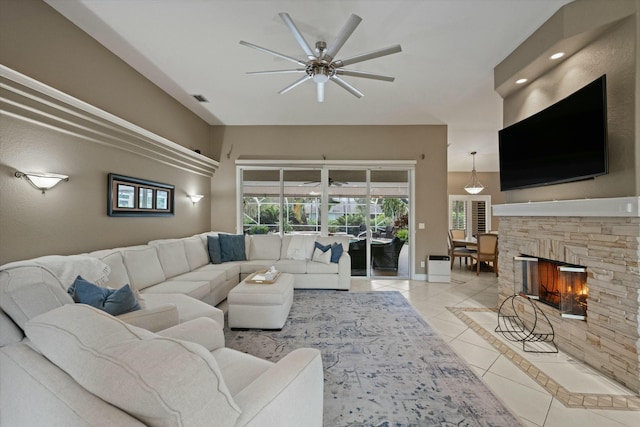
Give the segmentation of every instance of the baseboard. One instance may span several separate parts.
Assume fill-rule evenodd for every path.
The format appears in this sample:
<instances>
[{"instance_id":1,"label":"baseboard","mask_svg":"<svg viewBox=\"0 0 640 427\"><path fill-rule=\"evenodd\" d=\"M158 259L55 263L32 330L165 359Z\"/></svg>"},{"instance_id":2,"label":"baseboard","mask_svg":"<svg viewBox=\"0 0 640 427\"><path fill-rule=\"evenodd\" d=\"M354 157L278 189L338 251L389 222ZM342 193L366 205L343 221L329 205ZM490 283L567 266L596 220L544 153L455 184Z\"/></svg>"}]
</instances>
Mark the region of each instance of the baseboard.
<instances>
[{"instance_id":1,"label":"baseboard","mask_svg":"<svg viewBox=\"0 0 640 427\"><path fill-rule=\"evenodd\" d=\"M427 281L427 275L425 274L415 274L412 276L412 280L421 281Z\"/></svg>"}]
</instances>

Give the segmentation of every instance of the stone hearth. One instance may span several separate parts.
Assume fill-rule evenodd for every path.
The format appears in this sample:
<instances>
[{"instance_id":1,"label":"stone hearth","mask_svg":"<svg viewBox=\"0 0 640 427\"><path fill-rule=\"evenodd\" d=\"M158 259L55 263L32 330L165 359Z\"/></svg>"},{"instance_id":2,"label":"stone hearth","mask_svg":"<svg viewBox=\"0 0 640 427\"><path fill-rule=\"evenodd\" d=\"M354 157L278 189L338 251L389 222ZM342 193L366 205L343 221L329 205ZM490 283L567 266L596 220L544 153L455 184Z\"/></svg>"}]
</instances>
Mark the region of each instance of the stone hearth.
<instances>
[{"instance_id":1,"label":"stone hearth","mask_svg":"<svg viewBox=\"0 0 640 427\"><path fill-rule=\"evenodd\" d=\"M589 292L586 320L563 319L557 309L543 304L539 306L549 318L555 330L557 346L563 351L584 362L636 392L640 392L640 302L640 197L504 204L494 206L494 215L500 217L499 236L499 302L514 294L514 258L523 254L587 267L587 285Z\"/></svg>"}]
</instances>

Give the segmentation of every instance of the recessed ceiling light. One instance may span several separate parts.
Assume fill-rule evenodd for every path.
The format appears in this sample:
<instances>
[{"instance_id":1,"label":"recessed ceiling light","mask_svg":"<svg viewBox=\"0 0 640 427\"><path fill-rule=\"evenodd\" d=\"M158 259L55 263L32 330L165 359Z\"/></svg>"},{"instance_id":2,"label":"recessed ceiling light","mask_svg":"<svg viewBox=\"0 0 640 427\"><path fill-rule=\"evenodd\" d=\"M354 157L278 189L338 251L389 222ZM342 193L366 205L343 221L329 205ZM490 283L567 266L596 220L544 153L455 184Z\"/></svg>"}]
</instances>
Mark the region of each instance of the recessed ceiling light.
<instances>
[{"instance_id":1,"label":"recessed ceiling light","mask_svg":"<svg viewBox=\"0 0 640 427\"><path fill-rule=\"evenodd\" d=\"M550 56L550 59L553 60L558 59L564 56L566 54L563 52L557 52Z\"/></svg>"},{"instance_id":2,"label":"recessed ceiling light","mask_svg":"<svg viewBox=\"0 0 640 427\"><path fill-rule=\"evenodd\" d=\"M516 84L522 84L528 81L529 80L525 78L521 78L521 79L516 80Z\"/></svg>"}]
</instances>

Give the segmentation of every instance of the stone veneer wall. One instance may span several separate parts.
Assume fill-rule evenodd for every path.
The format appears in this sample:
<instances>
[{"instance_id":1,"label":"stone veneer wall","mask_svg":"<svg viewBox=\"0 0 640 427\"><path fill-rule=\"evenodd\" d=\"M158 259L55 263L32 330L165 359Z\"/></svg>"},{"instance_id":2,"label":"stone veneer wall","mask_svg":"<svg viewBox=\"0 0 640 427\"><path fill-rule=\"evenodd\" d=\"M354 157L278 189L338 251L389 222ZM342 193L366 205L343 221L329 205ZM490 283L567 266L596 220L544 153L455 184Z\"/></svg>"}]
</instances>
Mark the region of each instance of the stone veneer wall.
<instances>
[{"instance_id":1,"label":"stone veneer wall","mask_svg":"<svg viewBox=\"0 0 640 427\"><path fill-rule=\"evenodd\" d=\"M589 217L501 216L499 232L499 302L514 294L514 257L523 254L580 265L587 268L587 284L589 291L588 308L586 321L561 318L557 310L544 304L538 304L552 322L558 347L565 352L586 363L636 392L640 392L640 341L639 318L640 271L639 267L640 251L640 217Z\"/></svg>"}]
</instances>

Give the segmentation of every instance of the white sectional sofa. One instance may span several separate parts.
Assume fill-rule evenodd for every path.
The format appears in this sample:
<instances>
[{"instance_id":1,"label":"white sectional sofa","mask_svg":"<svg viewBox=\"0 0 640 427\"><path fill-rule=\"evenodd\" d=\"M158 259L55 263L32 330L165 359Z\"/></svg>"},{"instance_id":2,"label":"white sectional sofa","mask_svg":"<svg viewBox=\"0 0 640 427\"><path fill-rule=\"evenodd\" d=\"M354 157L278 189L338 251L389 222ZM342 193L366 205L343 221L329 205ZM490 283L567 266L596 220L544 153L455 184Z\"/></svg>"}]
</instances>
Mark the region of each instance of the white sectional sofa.
<instances>
[{"instance_id":1,"label":"white sectional sofa","mask_svg":"<svg viewBox=\"0 0 640 427\"><path fill-rule=\"evenodd\" d=\"M84 304L67 304L34 317L25 323L26 341L0 347L0 426L19 426L191 426L321 426L323 410L323 373L320 352L314 349L296 349L275 364L225 347L222 326L209 318L199 318L162 331L157 334L129 325L106 313Z\"/></svg>"},{"instance_id":2,"label":"white sectional sofa","mask_svg":"<svg viewBox=\"0 0 640 427\"><path fill-rule=\"evenodd\" d=\"M238 283L252 273L272 266L294 276L294 288L350 289L350 263L348 237L292 236L265 235L243 236L244 252L241 260L211 263L208 244L211 237L221 233L209 232L185 238L156 240L143 245L95 251L87 254L41 257L0 266L0 421L0 425L55 425L76 426L99 425L190 425L182 420L156 423L145 415L136 414L94 394L84 387L68 364L58 365L43 348L30 340L28 327L54 313L67 313L62 318L72 317L63 330L77 323L83 332L90 321L70 314L86 304L76 304L67 291L78 275L114 292L130 285L144 308L115 316L102 314L98 323L106 316L121 329L125 328L144 341L158 339L153 333L206 344L213 338L218 344L208 348L209 356L198 354L212 365L212 356L227 387L228 415L215 417L210 425L284 426L295 425L313 426L322 424L322 365L318 351L308 349L292 352L276 365L223 347L224 313L216 307ZM323 247L342 246L326 253L339 256L332 263L327 256L314 257L316 242ZM201 389L182 390L182 401L201 395ZM109 331L87 328L96 338L108 337ZM126 382L109 382L120 391ZM82 352L79 345L78 353L95 354L97 347ZM185 366L178 365L168 371L180 372ZM200 331L202 323L217 326ZM143 367L146 363L143 357L138 365ZM102 374L100 382L110 376Z\"/></svg>"}]
</instances>

